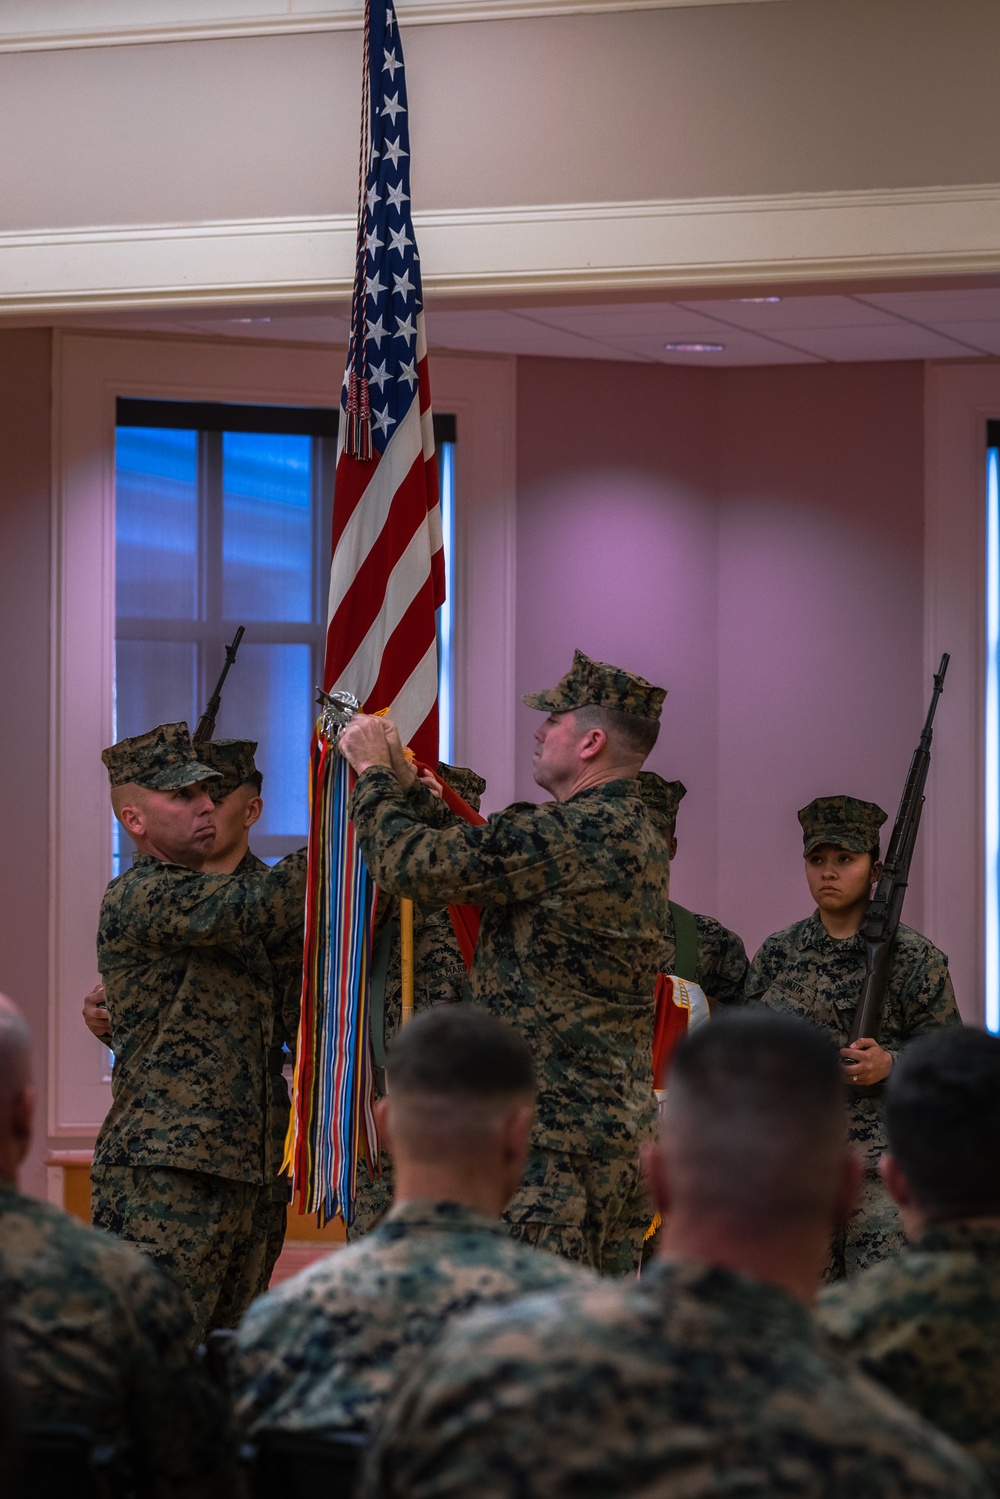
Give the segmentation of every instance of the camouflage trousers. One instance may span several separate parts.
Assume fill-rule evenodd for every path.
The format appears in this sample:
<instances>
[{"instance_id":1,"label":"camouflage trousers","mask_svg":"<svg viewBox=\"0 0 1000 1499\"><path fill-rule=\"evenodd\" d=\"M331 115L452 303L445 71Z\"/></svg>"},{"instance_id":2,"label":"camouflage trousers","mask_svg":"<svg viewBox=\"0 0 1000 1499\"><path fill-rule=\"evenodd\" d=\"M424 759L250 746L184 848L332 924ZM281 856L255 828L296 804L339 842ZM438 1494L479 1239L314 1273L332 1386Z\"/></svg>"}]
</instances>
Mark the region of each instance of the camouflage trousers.
<instances>
[{"instance_id":1,"label":"camouflage trousers","mask_svg":"<svg viewBox=\"0 0 1000 1499\"><path fill-rule=\"evenodd\" d=\"M362 1237L379 1222L392 1205L394 1193L394 1174L392 1160L383 1150L380 1157L381 1172L372 1179L364 1162L359 1163L358 1170L354 1221L346 1230L347 1242L353 1243Z\"/></svg>"},{"instance_id":2,"label":"camouflage trousers","mask_svg":"<svg viewBox=\"0 0 1000 1499\"><path fill-rule=\"evenodd\" d=\"M291 1200L291 1185L288 1176L282 1176L261 1191L259 1201L259 1214L262 1225L261 1231L266 1242L262 1289L267 1290L273 1272L284 1245L288 1216L288 1205Z\"/></svg>"},{"instance_id":3,"label":"camouflage trousers","mask_svg":"<svg viewBox=\"0 0 1000 1499\"><path fill-rule=\"evenodd\" d=\"M638 1223L634 1206L642 1182L636 1153L606 1156L558 1152L533 1146L528 1157L521 1187L503 1215L514 1237L536 1248L545 1249L594 1268L604 1275L616 1276L631 1274L639 1266L644 1232L649 1222Z\"/></svg>"},{"instance_id":4,"label":"camouflage trousers","mask_svg":"<svg viewBox=\"0 0 1000 1499\"><path fill-rule=\"evenodd\" d=\"M250 1304L264 1289L269 1227L274 1217L270 1188L175 1168L136 1165L92 1167L92 1223L144 1251L180 1285L187 1297L193 1313L192 1342L202 1342L209 1330L236 1327Z\"/></svg>"},{"instance_id":5,"label":"camouflage trousers","mask_svg":"<svg viewBox=\"0 0 1000 1499\"><path fill-rule=\"evenodd\" d=\"M859 1202L846 1226L834 1236L823 1280L828 1283L841 1280L899 1253L904 1243L898 1209L881 1180L874 1165L868 1165L865 1170Z\"/></svg>"}]
</instances>

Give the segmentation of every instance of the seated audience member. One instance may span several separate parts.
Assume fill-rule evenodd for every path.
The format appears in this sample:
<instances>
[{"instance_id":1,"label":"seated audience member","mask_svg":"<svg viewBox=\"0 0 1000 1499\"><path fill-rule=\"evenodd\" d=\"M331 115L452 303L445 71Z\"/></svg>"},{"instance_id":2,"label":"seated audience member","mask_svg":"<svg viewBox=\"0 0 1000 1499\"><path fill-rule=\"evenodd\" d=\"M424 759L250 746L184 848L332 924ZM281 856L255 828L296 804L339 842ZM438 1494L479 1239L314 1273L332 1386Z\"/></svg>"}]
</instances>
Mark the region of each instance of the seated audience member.
<instances>
[{"instance_id":1,"label":"seated audience member","mask_svg":"<svg viewBox=\"0 0 1000 1499\"><path fill-rule=\"evenodd\" d=\"M143 1499L224 1498L235 1493L225 1402L188 1348L190 1312L180 1293L144 1255L48 1204L20 1194L16 1175L30 1143L33 1107L27 1026L12 1003L0 996L0 1289L9 1364L15 1385L17 1421L23 1425L78 1425L116 1448Z\"/></svg>"},{"instance_id":2,"label":"seated audience member","mask_svg":"<svg viewBox=\"0 0 1000 1499\"><path fill-rule=\"evenodd\" d=\"M899 1209L910 1246L898 1256L822 1293L819 1316L843 1350L858 1359L862 1368L942 1429L985 1466L1000 1491L1000 1039L973 1029L939 1032L913 1042L900 1056L887 1085L886 1124L889 1153L882 1159L882 1176Z\"/></svg>"},{"instance_id":3,"label":"seated audience member","mask_svg":"<svg viewBox=\"0 0 1000 1499\"><path fill-rule=\"evenodd\" d=\"M237 1414L246 1429L268 1426L320 1430L367 1430L373 1425L398 1374L436 1337L446 1319L479 1303L509 1300L533 1292L591 1283L593 1273L515 1241L499 1217L520 1184L534 1110L535 1073L527 1044L505 1023L471 1004L446 1004L423 1011L393 1038L388 1054L388 1095L376 1104L379 1127L395 1165L395 1204L379 1224L358 1242L332 1254L255 1302L243 1320L229 1366Z\"/></svg>"},{"instance_id":4,"label":"seated audience member","mask_svg":"<svg viewBox=\"0 0 1000 1499\"><path fill-rule=\"evenodd\" d=\"M636 1282L606 1283L478 1312L455 1323L394 1394L374 1444L360 1489L366 1498L419 1495L424 1499L467 1494L483 1499L565 1499L581 1495L654 1499L796 1496L968 1499L990 1493L981 1470L952 1443L839 1357L828 1352L808 1308L817 1291L831 1233L851 1211L862 1167L847 1149L844 1091L836 1048L804 1020L755 1012L721 1016L683 1041L674 1058L659 1143L646 1153L651 1188L664 1222L659 1260Z\"/></svg>"}]
</instances>

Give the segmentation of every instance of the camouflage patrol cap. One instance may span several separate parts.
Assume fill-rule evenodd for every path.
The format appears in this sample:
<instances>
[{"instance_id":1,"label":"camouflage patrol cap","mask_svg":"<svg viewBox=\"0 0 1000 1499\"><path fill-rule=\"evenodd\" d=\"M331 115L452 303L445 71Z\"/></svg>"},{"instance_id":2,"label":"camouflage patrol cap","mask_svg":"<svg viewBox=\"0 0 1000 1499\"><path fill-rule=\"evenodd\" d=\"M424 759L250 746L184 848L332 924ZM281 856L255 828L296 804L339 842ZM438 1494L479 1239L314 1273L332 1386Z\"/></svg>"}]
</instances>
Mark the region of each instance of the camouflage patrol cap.
<instances>
[{"instance_id":1,"label":"camouflage patrol cap","mask_svg":"<svg viewBox=\"0 0 1000 1499\"><path fill-rule=\"evenodd\" d=\"M218 802L246 783L257 770L253 757L259 742L239 739L218 739L196 745L196 752L204 762L215 769L219 777L209 789L212 799Z\"/></svg>"},{"instance_id":2,"label":"camouflage patrol cap","mask_svg":"<svg viewBox=\"0 0 1000 1499\"><path fill-rule=\"evenodd\" d=\"M445 762L438 762L436 769L438 777L454 791L474 810L479 811L481 797L486 788L486 781L469 768L449 765Z\"/></svg>"},{"instance_id":3,"label":"camouflage patrol cap","mask_svg":"<svg viewBox=\"0 0 1000 1499\"><path fill-rule=\"evenodd\" d=\"M679 803L686 794L686 788L679 780L667 781L656 773L641 770L636 778L643 801L654 822L668 832L672 833L675 827Z\"/></svg>"},{"instance_id":4,"label":"camouflage patrol cap","mask_svg":"<svg viewBox=\"0 0 1000 1499\"><path fill-rule=\"evenodd\" d=\"M867 853L879 842L879 830L887 819L887 814L875 804L847 796L817 798L797 814L804 833L804 857L826 843L852 852Z\"/></svg>"},{"instance_id":5,"label":"camouflage patrol cap","mask_svg":"<svg viewBox=\"0 0 1000 1499\"><path fill-rule=\"evenodd\" d=\"M576 649L571 669L553 689L524 695L522 700L528 707L549 713L561 713L592 705L658 721L667 690L653 686L643 678L607 663L593 660Z\"/></svg>"},{"instance_id":6,"label":"camouflage patrol cap","mask_svg":"<svg viewBox=\"0 0 1000 1499\"><path fill-rule=\"evenodd\" d=\"M161 724L145 734L124 739L102 751L101 758L108 770L111 787L134 784L157 790L173 790L217 776L217 770L197 759L186 722Z\"/></svg>"}]
</instances>

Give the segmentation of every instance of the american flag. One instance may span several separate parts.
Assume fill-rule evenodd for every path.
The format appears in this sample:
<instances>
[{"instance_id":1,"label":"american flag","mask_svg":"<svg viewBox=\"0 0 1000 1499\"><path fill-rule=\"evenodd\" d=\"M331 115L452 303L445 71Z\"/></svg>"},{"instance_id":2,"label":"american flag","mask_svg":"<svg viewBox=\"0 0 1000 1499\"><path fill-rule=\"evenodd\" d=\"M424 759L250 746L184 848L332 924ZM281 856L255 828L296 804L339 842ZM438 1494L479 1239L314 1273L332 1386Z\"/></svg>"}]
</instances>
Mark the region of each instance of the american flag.
<instances>
[{"instance_id":1,"label":"american flag","mask_svg":"<svg viewBox=\"0 0 1000 1499\"><path fill-rule=\"evenodd\" d=\"M438 756L436 609L444 600L444 563L419 264L410 207L409 140L405 70L396 16L388 0L369 0L366 5L365 76L362 122L362 180L351 339L343 392L333 520L333 544L324 689L350 691L368 711L386 710L418 757L433 764Z\"/></svg>"}]
</instances>

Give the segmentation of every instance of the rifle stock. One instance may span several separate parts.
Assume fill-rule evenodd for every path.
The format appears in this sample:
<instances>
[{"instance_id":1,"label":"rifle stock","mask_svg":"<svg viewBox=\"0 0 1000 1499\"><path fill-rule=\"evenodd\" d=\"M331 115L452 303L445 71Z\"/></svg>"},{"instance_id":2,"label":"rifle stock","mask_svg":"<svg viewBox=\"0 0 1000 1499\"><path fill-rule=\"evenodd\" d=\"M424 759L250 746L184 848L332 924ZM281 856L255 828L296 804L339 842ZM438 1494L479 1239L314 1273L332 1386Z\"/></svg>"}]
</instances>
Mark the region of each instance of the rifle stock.
<instances>
[{"instance_id":1,"label":"rifle stock","mask_svg":"<svg viewBox=\"0 0 1000 1499\"><path fill-rule=\"evenodd\" d=\"M912 758L881 874L862 929L866 953L866 971L849 1038L849 1045L862 1038L878 1039L892 961L894 943L900 920L924 799L924 790L929 769L933 722L950 658L945 652L935 677L931 701L920 740Z\"/></svg>"},{"instance_id":2,"label":"rifle stock","mask_svg":"<svg viewBox=\"0 0 1000 1499\"><path fill-rule=\"evenodd\" d=\"M237 630L233 640L226 648L226 659L218 681L192 736L192 744L206 743L213 738L217 716L221 706L221 695L229 671L235 661L238 650L246 628L241 625Z\"/></svg>"}]
</instances>

